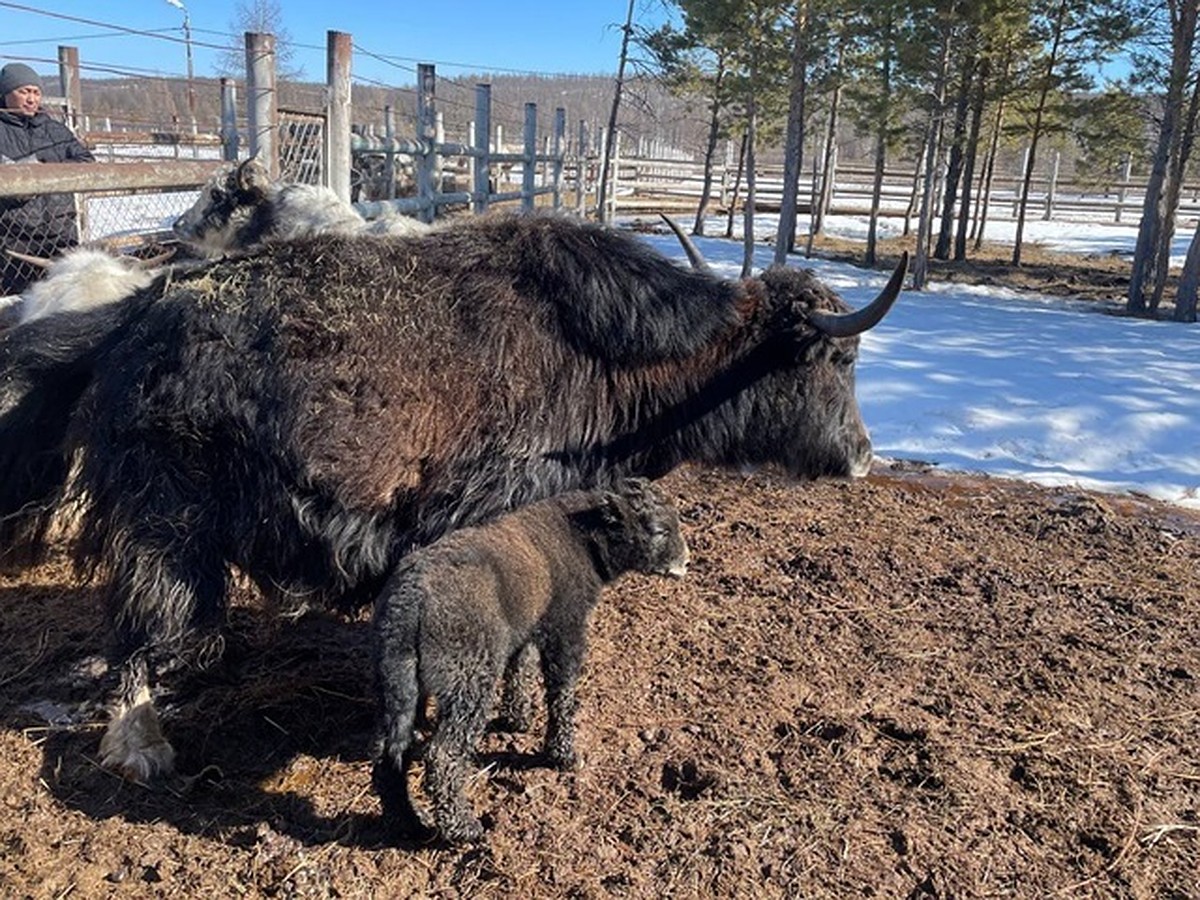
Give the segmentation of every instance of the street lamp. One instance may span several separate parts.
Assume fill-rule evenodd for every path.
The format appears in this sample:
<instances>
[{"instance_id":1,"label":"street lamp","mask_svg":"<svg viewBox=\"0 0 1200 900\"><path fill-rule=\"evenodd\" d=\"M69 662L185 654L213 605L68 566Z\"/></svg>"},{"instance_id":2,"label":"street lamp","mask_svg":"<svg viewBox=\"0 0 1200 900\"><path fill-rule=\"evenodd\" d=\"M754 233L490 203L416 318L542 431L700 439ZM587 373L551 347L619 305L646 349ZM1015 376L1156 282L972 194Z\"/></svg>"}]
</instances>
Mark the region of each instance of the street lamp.
<instances>
[{"instance_id":1,"label":"street lamp","mask_svg":"<svg viewBox=\"0 0 1200 900\"><path fill-rule=\"evenodd\" d=\"M197 132L197 124L195 110L194 77L190 19L189 12L182 0L164 0L170 5L183 12L183 24L182 28L185 40L187 67L187 94L189 115L193 134Z\"/></svg>"}]
</instances>

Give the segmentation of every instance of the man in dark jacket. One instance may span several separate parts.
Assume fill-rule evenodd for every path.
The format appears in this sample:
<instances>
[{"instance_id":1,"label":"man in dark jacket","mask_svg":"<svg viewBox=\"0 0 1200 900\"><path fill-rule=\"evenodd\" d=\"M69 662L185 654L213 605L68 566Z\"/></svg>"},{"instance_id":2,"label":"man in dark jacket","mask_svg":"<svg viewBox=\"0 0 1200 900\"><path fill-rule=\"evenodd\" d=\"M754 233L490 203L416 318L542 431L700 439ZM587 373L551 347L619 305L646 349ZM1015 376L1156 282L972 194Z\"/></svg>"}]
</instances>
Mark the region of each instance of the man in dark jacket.
<instances>
[{"instance_id":1,"label":"man in dark jacket","mask_svg":"<svg viewBox=\"0 0 1200 900\"><path fill-rule=\"evenodd\" d=\"M40 77L29 67L20 63L11 63L0 69L0 91L4 108L0 110L0 165L15 162L94 162L94 157L66 126L41 110L42 86ZM71 194L41 194L21 197L0 197L0 248L49 258L62 249L79 243L74 200ZM20 293L39 273L36 268L0 252L0 295Z\"/></svg>"}]
</instances>

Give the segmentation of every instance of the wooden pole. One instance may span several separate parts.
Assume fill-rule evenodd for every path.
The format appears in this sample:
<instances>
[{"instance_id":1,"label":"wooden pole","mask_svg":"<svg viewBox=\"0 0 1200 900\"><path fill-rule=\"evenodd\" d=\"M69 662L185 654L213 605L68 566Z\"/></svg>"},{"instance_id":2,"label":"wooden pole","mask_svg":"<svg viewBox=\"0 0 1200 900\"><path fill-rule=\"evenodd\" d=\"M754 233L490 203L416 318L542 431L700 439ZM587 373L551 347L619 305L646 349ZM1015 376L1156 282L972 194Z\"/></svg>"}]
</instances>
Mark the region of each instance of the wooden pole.
<instances>
[{"instance_id":1,"label":"wooden pole","mask_svg":"<svg viewBox=\"0 0 1200 900\"><path fill-rule=\"evenodd\" d=\"M474 213L484 213L488 208L490 197L490 178L491 88L490 84L476 84L475 107L475 139L477 154L475 158L475 166L473 186L474 196Z\"/></svg>"},{"instance_id":2,"label":"wooden pole","mask_svg":"<svg viewBox=\"0 0 1200 900\"><path fill-rule=\"evenodd\" d=\"M265 33L245 32L250 153L264 165L270 178L277 179L280 175L280 160L277 136L278 126L275 56L275 35Z\"/></svg>"}]
</instances>

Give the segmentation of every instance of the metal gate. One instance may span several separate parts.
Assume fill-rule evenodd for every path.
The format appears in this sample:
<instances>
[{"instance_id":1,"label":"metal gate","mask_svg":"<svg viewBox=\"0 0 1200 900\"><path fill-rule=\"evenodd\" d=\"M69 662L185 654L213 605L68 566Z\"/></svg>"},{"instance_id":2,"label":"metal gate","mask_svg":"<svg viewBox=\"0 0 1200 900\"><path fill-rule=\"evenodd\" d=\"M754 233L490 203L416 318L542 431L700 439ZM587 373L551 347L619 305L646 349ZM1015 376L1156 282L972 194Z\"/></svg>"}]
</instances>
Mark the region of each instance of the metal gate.
<instances>
[{"instance_id":1,"label":"metal gate","mask_svg":"<svg viewBox=\"0 0 1200 900\"><path fill-rule=\"evenodd\" d=\"M318 185L322 184L325 165L325 148L326 120L323 114L280 108L279 116L280 177L282 181Z\"/></svg>"}]
</instances>

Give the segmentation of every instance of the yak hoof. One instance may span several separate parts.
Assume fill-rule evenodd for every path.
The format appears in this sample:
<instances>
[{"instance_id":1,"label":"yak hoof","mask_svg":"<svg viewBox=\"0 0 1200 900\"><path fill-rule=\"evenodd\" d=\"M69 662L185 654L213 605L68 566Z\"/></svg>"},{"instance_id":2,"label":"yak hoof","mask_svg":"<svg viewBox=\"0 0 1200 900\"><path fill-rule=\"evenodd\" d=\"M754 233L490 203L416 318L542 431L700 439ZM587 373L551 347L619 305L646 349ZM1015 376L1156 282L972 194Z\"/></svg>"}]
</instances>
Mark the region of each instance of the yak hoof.
<instances>
[{"instance_id":1,"label":"yak hoof","mask_svg":"<svg viewBox=\"0 0 1200 900\"><path fill-rule=\"evenodd\" d=\"M117 772L127 779L144 784L154 779L171 774L174 770L175 752L163 734L158 716L151 703L143 702L115 717L102 738L100 746L101 763L104 768Z\"/></svg>"},{"instance_id":2,"label":"yak hoof","mask_svg":"<svg viewBox=\"0 0 1200 900\"><path fill-rule=\"evenodd\" d=\"M577 770L580 766L579 759L574 750L553 748L545 750L544 755L547 766L551 768L566 772Z\"/></svg>"},{"instance_id":3,"label":"yak hoof","mask_svg":"<svg viewBox=\"0 0 1200 900\"><path fill-rule=\"evenodd\" d=\"M481 840L484 834L484 828L478 819L471 817L460 817L439 823L438 831L445 842L454 844L475 843Z\"/></svg>"}]
</instances>

